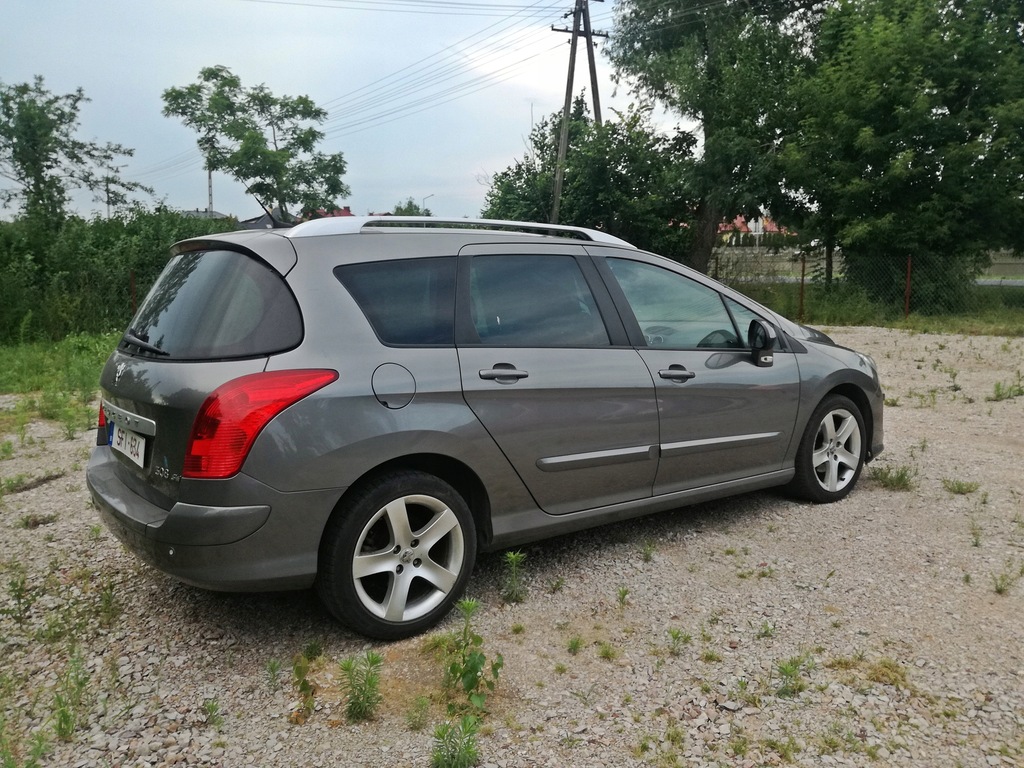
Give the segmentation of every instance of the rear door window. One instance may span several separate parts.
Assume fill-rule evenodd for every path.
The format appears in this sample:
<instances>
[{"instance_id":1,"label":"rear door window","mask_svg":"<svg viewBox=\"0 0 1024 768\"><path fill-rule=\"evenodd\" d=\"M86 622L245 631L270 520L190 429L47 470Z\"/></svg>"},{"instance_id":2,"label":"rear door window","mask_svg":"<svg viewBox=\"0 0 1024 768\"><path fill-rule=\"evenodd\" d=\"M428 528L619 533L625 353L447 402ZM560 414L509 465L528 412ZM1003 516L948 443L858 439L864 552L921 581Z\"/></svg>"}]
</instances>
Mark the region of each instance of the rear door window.
<instances>
[{"instance_id":1,"label":"rear door window","mask_svg":"<svg viewBox=\"0 0 1024 768\"><path fill-rule=\"evenodd\" d=\"M175 256L163 271L136 315L121 345L126 351L158 355L161 359L182 360L204 360L263 356L293 348L301 342L303 334L301 313L295 299L283 278L265 263L254 257L234 251L212 250L183 253ZM128 336L133 336L150 347L149 351L132 344Z\"/></svg>"}]
</instances>

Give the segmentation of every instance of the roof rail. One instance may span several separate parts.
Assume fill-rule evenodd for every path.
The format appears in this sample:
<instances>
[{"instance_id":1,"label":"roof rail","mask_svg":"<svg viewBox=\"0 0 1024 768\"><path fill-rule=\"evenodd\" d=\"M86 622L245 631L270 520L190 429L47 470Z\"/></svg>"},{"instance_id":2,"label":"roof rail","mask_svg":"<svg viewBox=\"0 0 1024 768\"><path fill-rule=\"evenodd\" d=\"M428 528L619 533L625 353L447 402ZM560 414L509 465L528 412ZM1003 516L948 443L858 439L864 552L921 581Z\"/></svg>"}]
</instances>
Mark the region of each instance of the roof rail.
<instances>
[{"instance_id":1,"label":"roof rail","mask_svg":"<svg viewBox=\"0 0 1024 768\"><path fill-rule=\"evenodd\" d=\"M598 230L564 225L501 220L384 215L380 216L344 216L324 218L308 221L280 233L285 237L294 238L360 233L388 228L415 229L470 229L497 232L507 231L512 232L566 237L600 243L636 247L626 241Z\"/></svg>"}]
</instances>

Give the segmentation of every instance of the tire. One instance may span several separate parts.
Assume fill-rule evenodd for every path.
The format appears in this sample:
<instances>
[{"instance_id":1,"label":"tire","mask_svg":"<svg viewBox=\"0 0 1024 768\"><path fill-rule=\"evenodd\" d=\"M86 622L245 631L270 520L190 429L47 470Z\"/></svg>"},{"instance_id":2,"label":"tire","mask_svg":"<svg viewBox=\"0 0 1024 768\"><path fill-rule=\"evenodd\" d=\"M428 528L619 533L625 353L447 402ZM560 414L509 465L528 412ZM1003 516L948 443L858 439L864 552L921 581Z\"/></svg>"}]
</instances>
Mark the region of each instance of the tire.
<instances>
[{"instance_id":1,"label":"tire","mask_svg":"<svg viewBox=\"0 0 1024 768\"><path fill-rule=\"evenodd\" d=\"M441 479L420 471L404 471L384 476L356 491L333 516L322 539L316 589L327 609L340 621L360 633L376 639L394 640L416 635L440 621L463 592L472 570L476 553L476 534L473 516L461 495Z\"/></svg>"},{"instance_id":2,"label":"tire","mask_svg":"<svg viewBox=\"0 0 1024 768\"><path fill-rule=\"evenodd\" d=\"M795 462L796 473L789 487L796 495L817 503L830 503L840 500L850 493L857 481L863 468L867 443L863 417L858 407L849 398L834 394L826 397L817 407L809 420L797 451Z\"/></svg>"}]
</instances>

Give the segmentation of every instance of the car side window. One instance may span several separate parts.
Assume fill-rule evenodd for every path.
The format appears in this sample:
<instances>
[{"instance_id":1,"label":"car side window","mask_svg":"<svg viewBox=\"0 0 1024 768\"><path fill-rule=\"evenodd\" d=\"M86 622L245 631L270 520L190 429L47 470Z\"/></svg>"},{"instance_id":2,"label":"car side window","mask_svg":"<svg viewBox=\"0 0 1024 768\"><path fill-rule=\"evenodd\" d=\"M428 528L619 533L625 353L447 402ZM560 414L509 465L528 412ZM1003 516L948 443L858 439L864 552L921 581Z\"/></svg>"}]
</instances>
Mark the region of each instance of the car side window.
<instances>
[{"instance_id":1,"label":"car side window","mask_svg":"<svg viewBox=\"0 0 1024 768\"><path fill-rule=\"evenodd\" d=\"M675 272L651 264L627 259L609 258L607 263L626 297L649 346L676 348L742 348L745 344L738 332L720 294L712 289Z\"/></svg>"},{"instance_id":2,"label":"car side window","mask_svg":"<svg viewBox=\"0 0 1024 768\"><path fill-rule=\"evenodd\" d=\"M440 258L404 259L338 266L333 272L353 297L383 343L393 345L454 346L454 309L456 257Z\"/></svg>"},{"instance_id":3,"label":"car side window","mask_svg":"<svg viewBox=\"0 0 1024 768\"><path fill-rule=\"evenodd\" d=\"M610 345L609 336L589 287L575 258L565 255L482 255L473 257L470 266L470 288L472 321L482 344L491 346L528 347L585 347Z\"/></svg>"}]
</instances>

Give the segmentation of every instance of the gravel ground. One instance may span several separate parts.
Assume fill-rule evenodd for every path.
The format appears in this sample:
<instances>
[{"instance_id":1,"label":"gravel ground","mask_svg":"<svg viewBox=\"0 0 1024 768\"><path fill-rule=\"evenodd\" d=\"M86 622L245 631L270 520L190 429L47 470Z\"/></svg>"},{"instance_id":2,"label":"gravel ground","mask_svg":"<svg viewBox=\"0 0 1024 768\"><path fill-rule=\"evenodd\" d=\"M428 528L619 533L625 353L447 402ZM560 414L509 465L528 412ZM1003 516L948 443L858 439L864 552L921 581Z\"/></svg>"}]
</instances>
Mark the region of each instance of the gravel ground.
<instances>
[{"instance_id":1,"label":"gravel ground","mask_svg":"<svg viewBox=\"0 0 1024 768\"><path fill-rule=\"evenodd\" d=\"M1020 383L1024 339L913 334L885 329L830 329L837 340L874 355L887 392L885 451L849 498L832 506L812 506L767 492L684 509L524 548L527 598L517 605L502 604L503 560L499 554L482 557L468 591L482 603L474 624L489 658L503 653L505 663L478 737L481 766L752 766L773 765L1024 766L1024 397L992 401L996 384ZM1 765L28 763L34 733L49 743L42 766L426 766L430 760L434 726L445 718L441 663L423 638L374 646L334 624L311 593L224 595L188 588L136 562L97 521L82 478L92 434L68 440L58 424L30 423L22 434L5 435L0 471L7 492L0 502L0 659ZM337 661L373 647L383 655L381 709L371 723L350 726L344 718ZM325 651L309 673L317 687L315 711L301 726L288 720L297 702L290 659L317 642ZM890 490L877 475L879 469L912 476L911 490ZM417 696L430 702L418 730L412 713ZM42 482L19 491L13 481L19 474ZM438 632L459 628L454 616Z\"/></svg>"}]
</instances>

